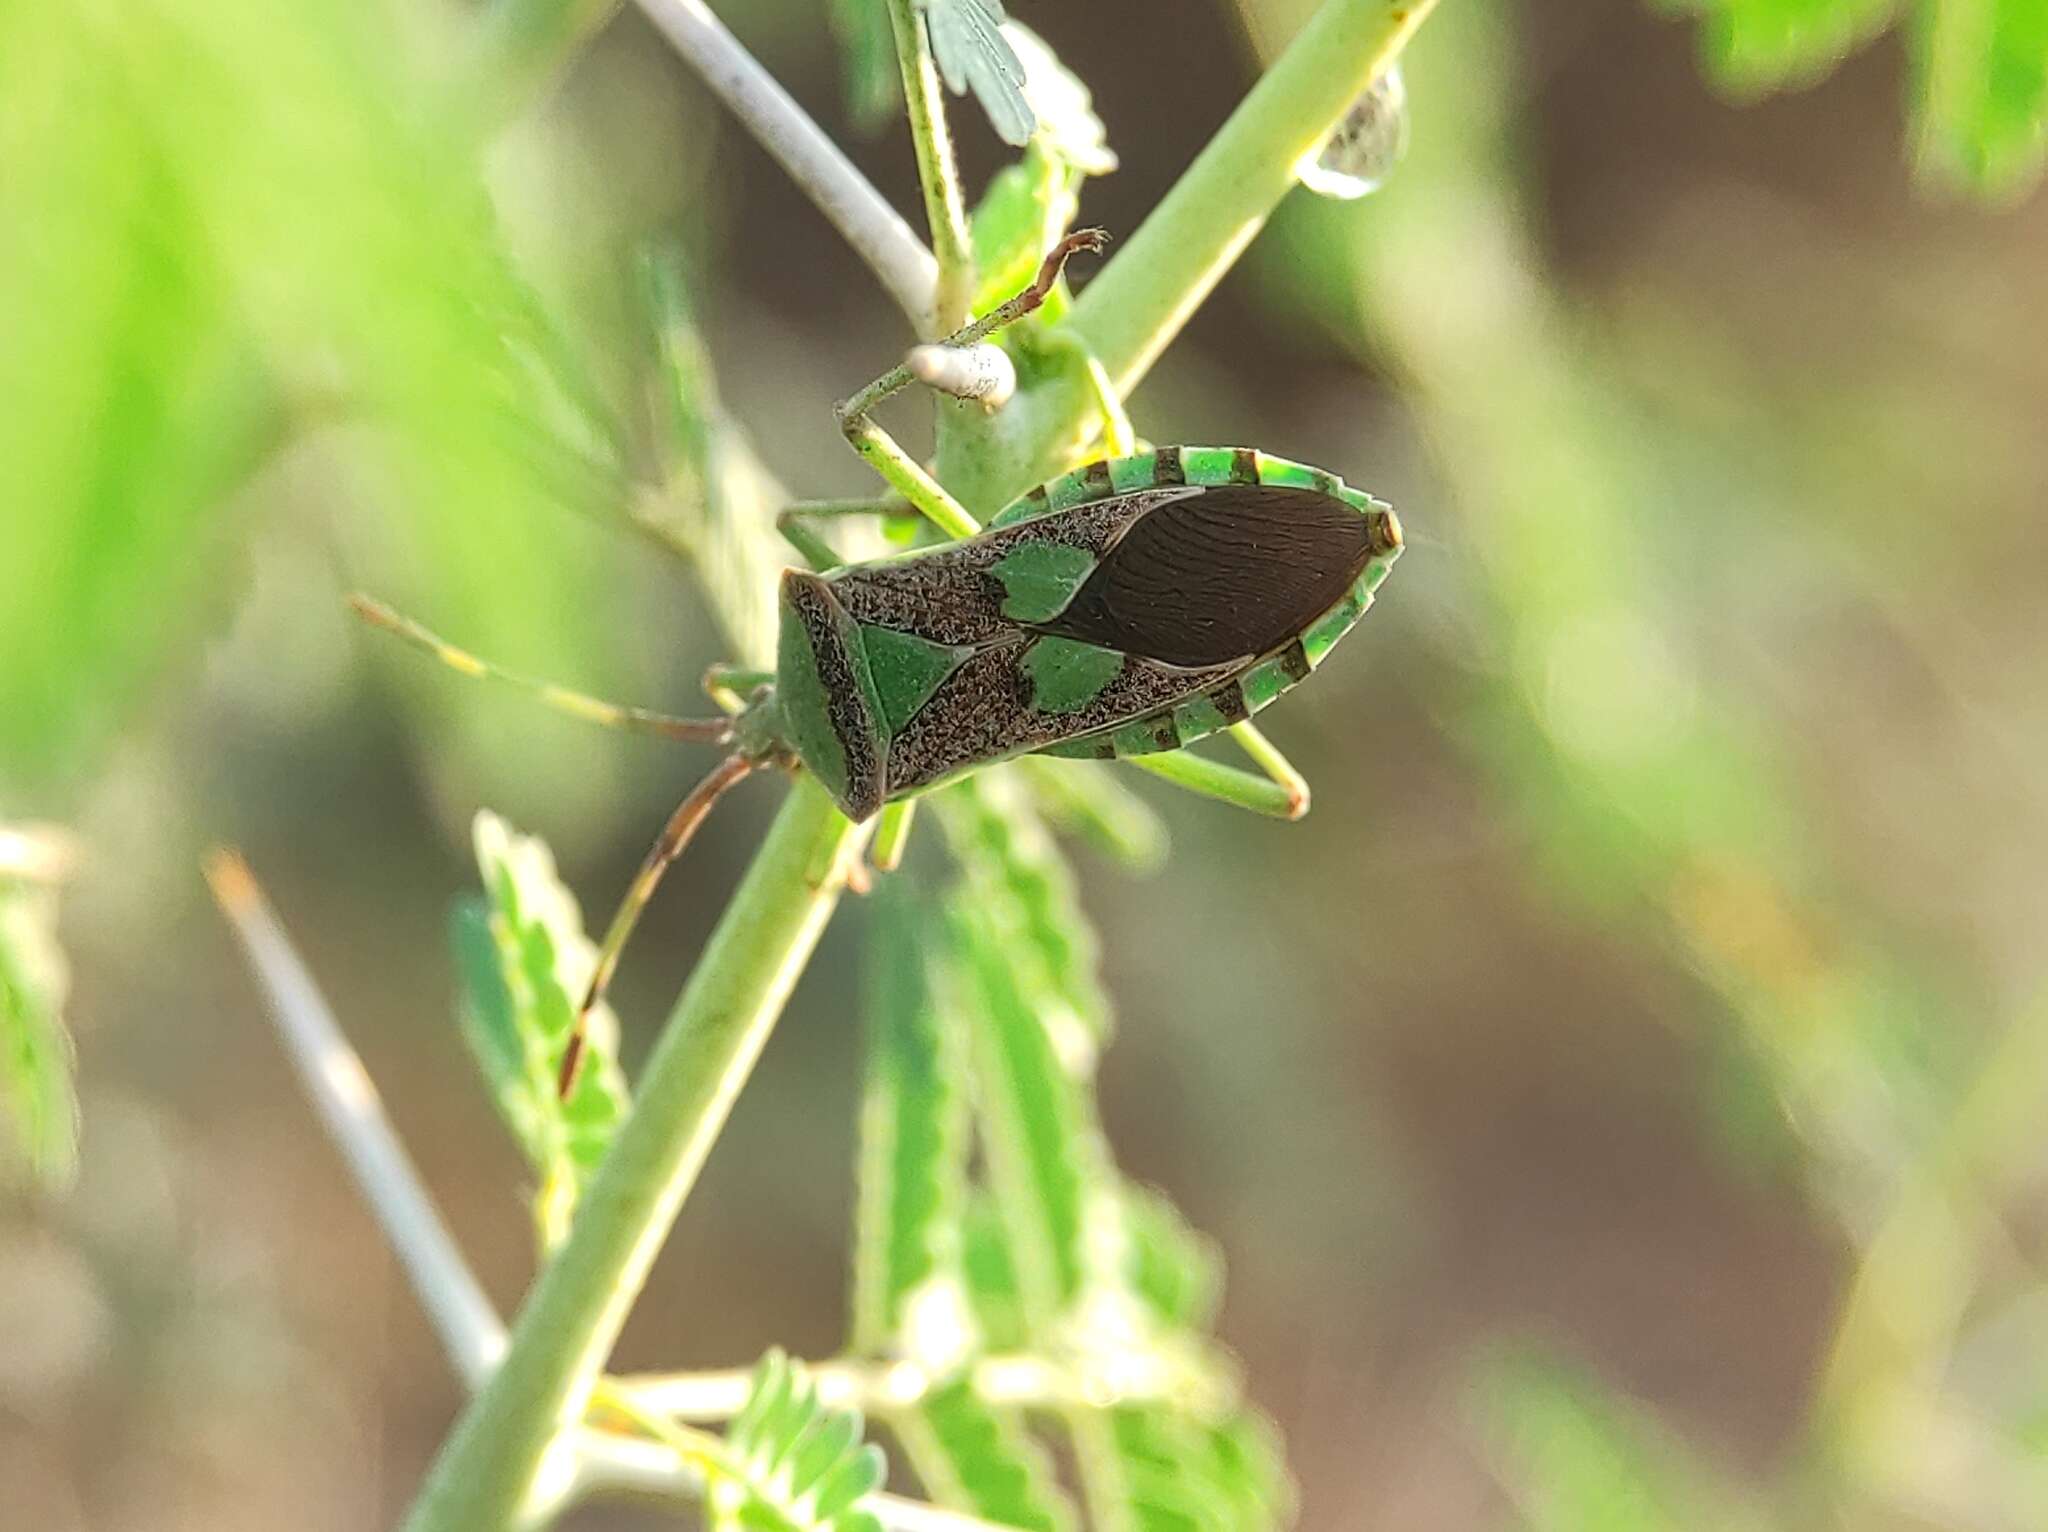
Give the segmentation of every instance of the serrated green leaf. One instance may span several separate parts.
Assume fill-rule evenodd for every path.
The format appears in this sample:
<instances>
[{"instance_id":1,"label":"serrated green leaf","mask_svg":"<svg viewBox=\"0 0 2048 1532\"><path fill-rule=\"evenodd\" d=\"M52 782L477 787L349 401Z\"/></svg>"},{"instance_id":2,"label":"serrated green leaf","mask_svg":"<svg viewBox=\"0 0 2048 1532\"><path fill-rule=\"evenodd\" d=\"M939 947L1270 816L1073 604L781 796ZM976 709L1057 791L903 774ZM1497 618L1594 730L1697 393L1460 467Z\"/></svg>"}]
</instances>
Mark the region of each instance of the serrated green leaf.
<instances>
[{"instance_id":1,"label":"serrated green leaf","mask_svg":"<svg viewBox=\"0 0 2048 1532\"><path fill-rule=\"evenodd\" d=\"M627 1110L628 1096L616 1059L616 1019L603 1005L590 1018L584 1065L566 1102L557 1095L556 1081L578 1005L595 965L595 945L585 936L577 901L557 877L552 856L540 839L518 835L496 816L484 810L474 820L475 849L488 899L458 905L451 932L461 989L461 1025L501 1114L538 1174L537 1223L547 1248L562 1238L582 1186L603 1156Z\"/></svg>"},{"instance_id":2,"label":"serrated green leaf","mask_svg":"<svg viewBox=\"0 0 2048 1532\"><path fill-rule=\"evenodd\" d=\"M957 953L963 1002L953 1008L969 1035L979 1121L997 1208L1008 1236L1024 1312L1033 1328L1053 1324L1079 1296L1087 1270L1086 1238L1090 1193L1102 1178L1107 1154L1083 1080L1068 1069L1012 966L1011 942L965 891L948 905L948 928Z\"/></svg>"},{"instance_id":3,"label":"serrated green leaf","mask_svg":"<svg viewBox=\"0 0 2048 1532\"><path fill-rule=\"evenodd\" d=\"M1075 1509L1058 1485L1052 1462L1015 1413L987 1406L964 1382L928 1394L915 1408L892 1413L888 1421L920 1483L935 1501L955 1510L1025 1532L1065 1532L1076 1525Z\"/></svg>"},{"instance_id":4,"label":"serrated green leaf","mask_svg":"<svg viewBox=\"0 0 2048 1532\"><path fill-rule=\"evenodd\" d=\"M1284 1525L1292 1513L1292 1488L1274 1448L1275 1436L1262 1418L1247 1410L1216 1426L1161 1406L1125 1407L1108 1410L1106 1426L1083 1432L1084 1452L1092 1449L1095 1460L1087 1471L1092 1500L1113 1498L1116 1510L1097 1519L1149 1532L1255 1532Z\"/></svg>"},{"instance_id":5,"label":"serrated green leaf","mask_svg":"<svg viewBox=\"0 0 2048 1532\"><path fill-rule=\"evenodd\" d=\"M1210 1326L1221 1294L1222 1258L1212 1243L1191 1227L1167 1199L1151 1189L1125 1184L1121 1212L1127 1247L1126 1279L1133 1293L1147 1306L1161 1325L1202 1332Z\"/></svg>"},{"instance_id":6,"label":"serrated green leaf","mask_svg":"<svg viewBox=\"0 0 2048 1532\"><path fill-rule=\"evenodd\" d=\"M995 1197L984 1190L970 1196L962 1223L963 1266L972 1314L985 1345L992 1351L1016 1352L1028 1348L1031 1334L1008 1230L997 1208Z\"/></svg>"},{"instance_id":7,"label":"serrated green leaf","mask_svg":"<svg viewBox=\"0 0 2048 1532\"><path fill-rule=\"evenodd\" d=\"M501 1115L531 1163L542 1165L551 1149L535 1109L532 1070L486 902L479 898L459 899L451 914L450 934L462 1002L458 1008L459 1024Z\"/></svg>"},{"instance_id":8,"label":"serrated green leaf","mask_svg":"<svg viewBox=\"0 0 2048 1532\"><path fill-rule=\"evenodd\" d=\"M16 1149L32 1180L46 1190L58 1191L68 1187L76 1172L78 1112L72 1075L72 1047L62 1014L69 976L56 936L56 896L52 888L0 879L0 1111L11 1128Z\"/></svg>"},{"instance_id":9,"label":"serrated green leaf","mask_svg":"<svg viewBox=\"0 0 2048 1532\"><path fill-rule=\"evenodd\" d=\"M860 1129L859 1192L856 1208L852 1343L864 1355L898 1354L942 1373L975 1343L961 1267L961 1231L970 1143L961 1031L941 1023L926 971L919 926L937 920L899 880L891 880L875 895L868 961L866 1018L868 1055Z\"/></svg>"},{"instance_id":10,"label":"serrated green leaf","mask_svg":"<svg viewBox=\"0 0 2048 1532\"><path fill-rule=\"evenodd\" d=\"M1069 1069L1092 1072L1094 1051L1106 1040L1112 1023L1109 1003L1098 976L1100 942L1082 910L1076 876L1013 773L982 773L935 799L938 817L971 899L1013 948L1014 966L1026 1003L1053 1034Z\"/></svg>"},{"instance_id":11,"label":"serrated green leaf","mask_svg":"<svg viewBox=\"0 0 2048 1532\"><path fill-rule=\"evenodd\" d=\"M886 0L830 0L829 16L840 48L842 82L851 115L858 130L868 134L883 126L901 99L901 79Z\"/></svg>"},{"instance_id":12,"label":"serrated green leaf","mask_svg":"<svg viewBox=\"0 0 2048 1532\"><path fill-rule=\"evenodd\" d=\"M1024 91L1025 71L1003 30L1004 10L998 0L916 0L925 15L934 60L948 89L958 96L971 90L1000 138L1013 145L1025 145L1037 127L1037 119Z\"/></svg>"},{"instance_id":13,"label":"serrated green leaf","mask_svg":"<svg viewBox=\"0 0 2048 1532\"><path fill-rule=\"evenodd\" d=\"M1274 1422L1261 1411L1241 1406L1220 1424L1208 1428L1208 1446L1219 1476L1239 1503L1264 1507L1268 1522L1284 1526L1293 1524L1297 1489L1285 1461L1282 1438Z\"/></svg>"},{"instance_id":14,"label":"serrated green leaf","mask_svg":"<svg viewBox=\"0 0 2048 1532\"><path fill-rule=\"evenodd\" d=\"M876 1522L860 1502L886 1480L886 1464L879 1449L862 1441L862 1420L857 1412L823 1409L804 1369L774 1349L757 1365L747 1401L728 1429L722 1463L723 1475L713 1483L707 1507L712 1532L748 1527L771 1532L869 1532Z\"/></svg>"}]
</instances>

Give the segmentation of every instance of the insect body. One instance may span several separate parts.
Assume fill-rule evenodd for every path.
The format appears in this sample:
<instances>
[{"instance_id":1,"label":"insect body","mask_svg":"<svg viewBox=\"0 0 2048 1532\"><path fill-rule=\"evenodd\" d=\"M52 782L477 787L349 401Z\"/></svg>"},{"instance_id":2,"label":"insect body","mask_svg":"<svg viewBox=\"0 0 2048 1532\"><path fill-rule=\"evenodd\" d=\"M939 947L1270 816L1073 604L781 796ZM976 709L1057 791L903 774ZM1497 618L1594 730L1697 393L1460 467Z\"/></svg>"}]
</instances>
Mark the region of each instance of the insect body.
<instances>
[{"instance_id":1,"label":"insect body","mask_svg":"<svg viewBox=\"0 0 2048 1532\"><path fill-rule=\"evenodd\" d=\"M1267 775L1264 781L1211 761L1180 775L1199 791L1254 807L1276 787L1288 818L1307 807L1301 779L1246 720L1306 676L1363 612L1402 548L1393 511L1326 472L1243 448L1171 447L1094 462L1023 494L984 529L870 417L873 407L914 379L908 364L879 377L836 410L846 439L913 508L955 542L863 564L833 565L831 548L786 517L790 540L822 567L783 575L777 669L743 704L723 685L736 716L698 721L617 706L498 670L364 596L356 610L469 674L514 680L563 710L614 726L724 746L729 753L674 810L609 925L559 1073L565 1096L578 1068L584 1027L658 881L722 793L759 767L805 768L853 821L865 821L893 803L901 831L911 799L979 767L1029 753L1097 758L1159 756L1229 727ZM1072 252L1103 248L1101 230L1078 230L1054 246L1031 286L939 344L967 348L1042 304Z\"/></svg>"},{"instance_id":2,"label":"insect body","mask_svg":"<svg viewBox=\"0 0 2048 1532\"><path fill-rule=\"evenodd\" d=\"M1400 529L1391 509L1326 472L1241 448L1172 447L1086 466L1025 494L975 537L946 546L817 574L791 570L783 576L778 677L772 730L855 821L980 766L1029 752L1103 758L1171 751L1243 720L1305 677L1365 610L1401 549Z\"/></svg>"}]
</instances>

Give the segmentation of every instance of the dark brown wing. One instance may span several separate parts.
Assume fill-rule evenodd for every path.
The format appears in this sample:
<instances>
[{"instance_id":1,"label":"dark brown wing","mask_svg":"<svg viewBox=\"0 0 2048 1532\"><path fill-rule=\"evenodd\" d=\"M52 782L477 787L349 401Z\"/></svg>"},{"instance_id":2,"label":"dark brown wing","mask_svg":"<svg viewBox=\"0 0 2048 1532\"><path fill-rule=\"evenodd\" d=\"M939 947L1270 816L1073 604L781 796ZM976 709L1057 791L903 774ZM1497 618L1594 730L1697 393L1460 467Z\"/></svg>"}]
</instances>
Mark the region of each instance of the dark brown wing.
<instances>
[{"instance_id":1,"label":"dark brown wing","mask_svg":"<svg viewBox=\"0 0 2048 1532\"><path fill-rule=\"evenodd\" d=\"M1264 655L1281 647L1337 602L1358 579L1374 551L1369 518L1342 501L1310 490L1257 484L1218 486L1169 501L1139 518L1105 556L1060 615L1036 628L1178 666L1201 667Z\"/></svg>"}]
</instances>

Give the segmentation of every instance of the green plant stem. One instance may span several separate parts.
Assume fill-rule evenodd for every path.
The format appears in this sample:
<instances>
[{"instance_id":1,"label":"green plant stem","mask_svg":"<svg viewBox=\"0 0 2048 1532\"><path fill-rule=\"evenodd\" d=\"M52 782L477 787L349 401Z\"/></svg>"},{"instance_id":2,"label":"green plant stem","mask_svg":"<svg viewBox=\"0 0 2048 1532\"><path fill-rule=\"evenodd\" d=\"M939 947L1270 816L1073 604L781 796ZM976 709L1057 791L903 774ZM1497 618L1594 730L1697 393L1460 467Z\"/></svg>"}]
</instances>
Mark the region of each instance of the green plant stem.
<instances>
[{"instance_id":1,"label":"green plant stem","mask_svg":"<svg viewBox=\"0 0 2048 1532\"><path fill-rule=\"evenodd\" d=\"M671 1425L659 1436L631 1436L587 1427L576 1434L575 1445L579 1467L573 1488L582 1493L600 1491L658 1501L705 1499L708 1477L704 1466L723 1445L718 1438ZM861 1502L885 1532L1015 1532L985 1520L885 1492L873 1492Z\"/></svg>"},{"instance_id":2,"label":"green plant stem","mask_svg":"<svg viewBox=\"0 0 2048 1532\"><path fill-rule=\"evenodd\" d=\"M969 319L974 283L974 266L966 211L938 79L923 18L910 0L888 0L910 127L938 272L932 337L957 329Z\"/></svg>"},{"instance_id":3,"label":"green plant stem","mask_svg":"<svg viewBox=\"0 0 2048 1532\"><path fill-rule=\"evenodd\" d=\"M1349 106L1397 57L1436 0L1327 0L1153 211L1076 300L1069 322L1101 361L1119 396L1126 396L1194 313L1296 182L1295 166L1316 148Z\"/></svg>"},{"instance_id":4,"label":"green plant stem","mask_svg":"<svg viewBox=\"0 0 2048 1532\"><path fill-rule=\"evenodd\" d=\"M582 1418L588 1396L659 1250L836 902L843 879L842 847L850 828L815 782L804 776L796 782L672 1012L643 1074L634 1110L586 1191L568 1240L540 1276L518 1317L504 1364L461 1416L407 1521L408 1532L486 1532L520 1523L536 1490L552 1443ZM816 882L805 876L817 864L832 870Z\"/></svg>"},{"instance_id":5,"label":"green plant stem","mask_svg":"<svg viewBox=\"0 0 2048 1532\"><path fill-rule=\"evenodd\" d=\"M460 1418L406 1524L408 1532L485 1532L514 1524L533 1505L552 1444L579 1421L601 1367L675 1217L837 899L847 826L814 782L798 781L675 1008L647 1068L636 1109L593 1179L568 1240L540 1278L519 1316L505 1363ZM1433 1L1329 0L1150 218L1078 301L1072 320L1100 354L1119 392L1129 390L1178 331L1293 183L1293 167L1400 48ZM926 49L918 32L917 68L910 70L914 129L928 193L941 166L951 178L951 156ZM942 196L933 236L944 241L954 227ZM1046 443L1065 435L1072 423L1047 423ZM821 864L835 869L826 879L806 876ZM890 0L898 18L909 0Z\"/></svg>"}]
</instances>

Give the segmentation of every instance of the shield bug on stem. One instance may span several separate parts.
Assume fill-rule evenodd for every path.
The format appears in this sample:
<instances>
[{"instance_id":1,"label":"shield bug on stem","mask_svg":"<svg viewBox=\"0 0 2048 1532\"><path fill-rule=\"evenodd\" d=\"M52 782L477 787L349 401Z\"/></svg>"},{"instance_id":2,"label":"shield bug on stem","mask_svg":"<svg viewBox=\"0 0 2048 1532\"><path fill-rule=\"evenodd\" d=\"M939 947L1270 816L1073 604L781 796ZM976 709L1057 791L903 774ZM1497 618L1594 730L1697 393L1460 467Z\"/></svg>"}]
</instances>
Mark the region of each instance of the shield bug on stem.
<instances>
[{"instance_id":1,"label":"shield bug on stem","mask_svg":"<svg viewBox=\"0 0 2048 1532\"><path fill-rule=\"evenodd\" d=\"M1306 790L1289 764L1251 728L1249 717L1305 678L1366 610L1403 546L1394 511L1328 472L1241 447L1173 446L1092 462L1021 494L983 529L869 414L913 377L899 366L837 407L843 434L910 506L955 540L875 560L841 565L800 508L782 520L791 541L815 567L782 575L777 666L772 675L717 671L710 689L733 709L721 719L685 719L604 702L491 666L365 596L351 598L358 613L467 673L519 683L556 707L611 726L722 746L729 752L674 810L612 918L560 1070L565 1094L579 1066L584 1020L601 999L641 912L716 800L762 767L809 771L851 821L895 815L888 840L898 848L913 799L983 766L1031 753L1086 758L1156 758L1226 729L1234 731L1266 776L1205 761L1198 791L1250 807L1269 807L1276 782L1287 818L1306 810ZM940 344L968 347L1039 306L1075 250L1102 248L1101 231L1081 230L1054 247L1030 287Z\"/></svg>"}]
</instances>

